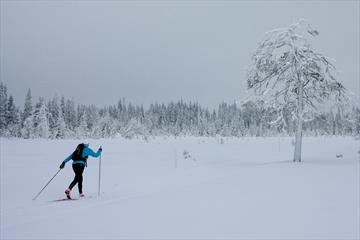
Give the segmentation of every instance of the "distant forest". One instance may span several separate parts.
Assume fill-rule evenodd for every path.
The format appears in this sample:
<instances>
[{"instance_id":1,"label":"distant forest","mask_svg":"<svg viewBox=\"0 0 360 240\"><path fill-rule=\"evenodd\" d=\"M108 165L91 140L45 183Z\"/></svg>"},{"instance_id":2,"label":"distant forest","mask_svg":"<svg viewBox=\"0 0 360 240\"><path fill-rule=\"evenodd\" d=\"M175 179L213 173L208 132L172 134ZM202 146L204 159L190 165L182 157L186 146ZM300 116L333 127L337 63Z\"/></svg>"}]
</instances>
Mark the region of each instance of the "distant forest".
<instances>
[{"instance_id":1,"label":"distant forest","mask_svg":"<svg viewBox=\"0 0 360 240\"><path fill-rule=\"evenodd\" d=\"M221 102L216 110L210 110L195 102L188 102L180 101L163 104L155 103L145 109L142 105L136 105L121 98L116 104L101 108L93 105L76 104L73 100L54 97L48 100L41 97L34 103L30 89L28 90L23 108L16 106L14 97L7 92L6 84L0 83L0 137L64 139L69 138L105 138L119 136L126 138L160 136L216 136L231 137L254 136L293 136L295 131L295 120L290 111L286 113L281 124L273 124L274 115L271 109L265 109L260 102L247 101L241 104ZM320 111L310 119L306 120L304 124L304 135L360 135L360 106L347 106L345 107L333 107L326 111Z\"/></svg>"}]
</instances>

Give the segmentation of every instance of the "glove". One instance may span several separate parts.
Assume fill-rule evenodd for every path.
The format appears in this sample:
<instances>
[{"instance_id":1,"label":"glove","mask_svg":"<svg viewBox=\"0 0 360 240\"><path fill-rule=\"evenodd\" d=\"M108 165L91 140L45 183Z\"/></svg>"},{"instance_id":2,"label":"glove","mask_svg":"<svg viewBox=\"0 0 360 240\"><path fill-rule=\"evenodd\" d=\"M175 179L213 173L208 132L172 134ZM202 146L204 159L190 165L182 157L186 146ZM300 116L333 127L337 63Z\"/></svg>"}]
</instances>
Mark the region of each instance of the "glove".
<instances>
[{"instance_id":1,"label":"glove","mask_svg":"<svg viewBox=\"0 0 360 240\"><path fill-rule=\"evenodd\" d=\"M102 147L101 148L100 146L99 151L102 152Z\"/></svg>"},{"instance_id":2,"label":"glove","mask_svg":"<svg viewBox=\"0 0 360 240\"><path fill-rule=\"evenodd\" d=\"M60 166L60 169L63 169L65 166L65 162L62 162Z\"/></svg>"}]
</instances>

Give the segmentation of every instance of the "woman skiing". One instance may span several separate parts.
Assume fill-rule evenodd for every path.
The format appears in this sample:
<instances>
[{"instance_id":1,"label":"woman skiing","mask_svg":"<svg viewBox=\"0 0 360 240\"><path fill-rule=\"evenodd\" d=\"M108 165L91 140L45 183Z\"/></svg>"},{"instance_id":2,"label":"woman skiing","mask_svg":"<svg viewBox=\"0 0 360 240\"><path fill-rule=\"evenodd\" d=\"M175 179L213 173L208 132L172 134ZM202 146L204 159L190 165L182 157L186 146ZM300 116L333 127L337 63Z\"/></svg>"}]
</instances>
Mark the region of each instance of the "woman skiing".
<instances>
[{"instance_id":1,"label":"woman skiing","mask_svg":"<svg viewBox=\"0 0 360 240\"><path fill-rule=\"evenodd\" d=\"M60 167L62 170L65 166L66 162L73 160L72 167L75 174L74 180L70 183L69 187L68 187L65 192L67 199L71 199L70 193L73 187L78 183L79 197L84 197L84 195L82 191L82 188L83 176L82 176L85 166L87 166L87 160L88 156L91 156L96 158L100 156L102 151L102 150L101 146L96 153L93 150L89 148L89 144L87 143L82 143L77 146L77 147L75 151L71 154L61 163Z\"/></svg>"}]
</instances>

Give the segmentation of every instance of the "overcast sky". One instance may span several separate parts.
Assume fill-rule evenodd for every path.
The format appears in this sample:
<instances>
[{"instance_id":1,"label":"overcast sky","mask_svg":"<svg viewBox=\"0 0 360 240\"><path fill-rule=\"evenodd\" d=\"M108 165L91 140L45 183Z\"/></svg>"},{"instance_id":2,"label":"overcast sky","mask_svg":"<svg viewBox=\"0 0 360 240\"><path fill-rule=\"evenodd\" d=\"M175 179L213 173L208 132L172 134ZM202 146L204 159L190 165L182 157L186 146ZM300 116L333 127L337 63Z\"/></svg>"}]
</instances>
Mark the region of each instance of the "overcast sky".
<instances>
[{"instance_id":1,"label":"overcast sky","mask_svg":"<svg viewBox=\"0 0 360 240\"><path fill-rule=\"evenodd\" d=\"M280 27L286 27L301 17L307 20L321 33L313 42L313 47L327 56L336 60L335 64L340 73L339 80L358 96L360 95L359 58L360 53L359 46L359 1L183 1L1 1L1 79L8 87L8 92L13 95L17 104L22 107L27 88L31 88L35 101L38 96L49 98L56 95L74 99L78 103L90 103L100 106L114 104L123 97L135 103L147 105L153 102L167 102L180 99L197 101L206 106L216 106L222 101L231 102L242 97L246 88L246 71L250 63L251 54L266 31Z\"/></svg>"}]
</instances>

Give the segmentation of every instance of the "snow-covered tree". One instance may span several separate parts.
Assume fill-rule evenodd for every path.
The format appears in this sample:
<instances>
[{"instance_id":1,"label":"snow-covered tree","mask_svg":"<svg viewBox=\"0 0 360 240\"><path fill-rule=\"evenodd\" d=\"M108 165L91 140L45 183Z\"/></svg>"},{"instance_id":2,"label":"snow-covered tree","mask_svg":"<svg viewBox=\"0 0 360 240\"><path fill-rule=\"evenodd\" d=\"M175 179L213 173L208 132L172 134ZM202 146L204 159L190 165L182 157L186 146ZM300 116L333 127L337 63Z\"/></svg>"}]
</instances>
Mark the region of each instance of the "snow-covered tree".
<instances>
[{"instance_id":1,"label":"snow-covered tree","mask_svg":"<svg viewBox=\"0 0 360 240\"><path fill-rule=\"evenodd\" d=\"M34 113L33 120L34 130L33 137L46 138L48 138L50 135L49 124L47 116L47 110L46 105L44 99L40 98L38 104L37 102L36 107Z\"/></svg>"},{"instance_id":2,"label":"snow-covered tree","mask_svg":"<svg viewBox=\"0 0 360 240\"><path fill-rule=\"evenodd\" d=\"M352 134L359 136L360 134L360 109L359 107L355 107L354 110L354 114L355 124L354 129L355 127L355 133Z\"/></svg>"},{"instance_id":3,"label":"snow-covered tree","mask_svg":"<svg viewBox=\"0 0 360 240\"><path fill-rule=\"evenodd\" d=\"M252 64L248 74L247 83L249 89L254 89L256 95L262 98L268 107L275 109L279 114L279 122L282 116L281 112L285 109L289 107L293 109L292 114L296 120L296 136L295 144L294 161L301 162L301 152L303 121L311 116L318 103L326 101L330 96L334 95L337 100L341 101L345 90L342 84L335 79L334 74L335 67L328 58L312 49L305 35L316 36L320 33L309 26L303 20L286 28L278 29L268 32L258 46L252 57Z\"/></svg>"},{"instance_id":4,"label":"snow-covered tree","mask_svg":"<svg viewBox=\"0 0 360 240\"><path fill-rule=\"evenodd\" d=\"M75 105L74 101L69 99L66 101L65 108L65 113L64 118L68 128L72 131L76 129L75 128L77 124L76 114Z\"/></svg>"},{"instance_id":5,"label":"snow-covered tree","mask_svg":"<svg viewBox=\"0 0 360 240\"><path fill-rule=\"evenodd\" d=\"M85 112L86 120L88 128L90 132L89 131L90 136L94 136L98 134L96 130L95 129L98 125L98 124L100 117L98 108L97 108L93 105L92 105L88 107L87 108Z\"/></svg>"},{"instance_id":6,"label":"snow-covered tree","mask_svg":"<svg viewBox=\"0 0 360 240\"><path fill-rule=\"evenodd\" d=\"M12 98L11 94L8 100L6 115L7 130L6 133L8 136L17 137L19 136L20 128L20 119L19 112L15 105L13 97Z\"/></svg>"},{"instance_id":7,"label":"snow-covered tree","mask_svg":"<svg viewBox=\"0 0 360 240\"><path fill-rule=\"evenodd\" d=\"M85 112L82 112L84 113L80 116L79 117L79 125L76 130L76 134L78 137L82 137L85 138L89 137L89 130L87 126L87 124Z\"/></svg>"},{"instance_id":8,"label":"snow-covered tree","mask_svg":"<svg viewBox=\"0 0 360 240\"><path fill-rule=\"evenodd\" d=\"M7 94L7 88L1 81L0 86L0 136L4 135L4 134L6 130L7 124L6 120L7 110L8 99Z\"/></svg>"},{"instance_id":9,"label":"snow-covered tree","mask_svg":"<svg viewBox=\"0 0 360 240\"><path fill-rule=\"evenodd\" d=\"M139 121L135 119L131 119L122 131L121 133L123 137L130 139L140 135L141 136L148 136L148 132L144 125L142 125Z\"/></svg>"},{"instance_id":10,"label":"snow-covered tree","mask_svg":"<svg viewBox=\"0 0 360 240\"><path fill-rule=\"evenodd\" d=\"M25 100L24 106L24 110L22 114L22 117L21 121L22 127L24 127L24 123L27 118L32 114L33 110L32 100L31 89L28 89Z\"/></svg>"},{"instance_id":11,"label":"snow-covered tree","mask_svg":"<svg viewBox=\"0 0 360 240\"><path fill-rule=\"evenodd\" d=\"M34 136L34 128L33 119L33 115L30 115L24 120L22 129L21 130L21 136L26 139L33 138Z\"/></svg>"},{"instance_id":12,"label":"snow-covered tree","mask_svg":"<svg viewBox=\"0 0 360 240\"><path fill-rule=\"evenodd\" d=\"M53 137L56 138L61 139L65 138L69 136L68 130L65 123L64 118L62 113L60 111L60 113L54 126L52 130L53 134Z\"/></svg>"},{"instance_id":13,"label":"snow-covered tree","mask_svg":"<svg viewBox=\"0 0 360 240\"><path fill-rule=\"evenodd\" d=\"M98 126L99 132L101 137L106 137L104 138L112 137L116 135L116 125L113 119L107 114L103 116L102 116L98 124ZM144 126L142 123L141 125L144 127Z\"/></svg>"},{"instance_id":14,"label":"snow-covered tree","mask_svg":"<svg viewBox=\"0 0 360 240\"><path fill-rule=\"evenodd\" d=\"M49 124L50 133L50 137L52 138L56 138L57 133L58 135L57 129L58 131L57 127L58 119L61 112L58 104L58 100L57 97L53 97L52 100L47 103L48 114L47 116Z\"/></svg>"}]
</instances>

